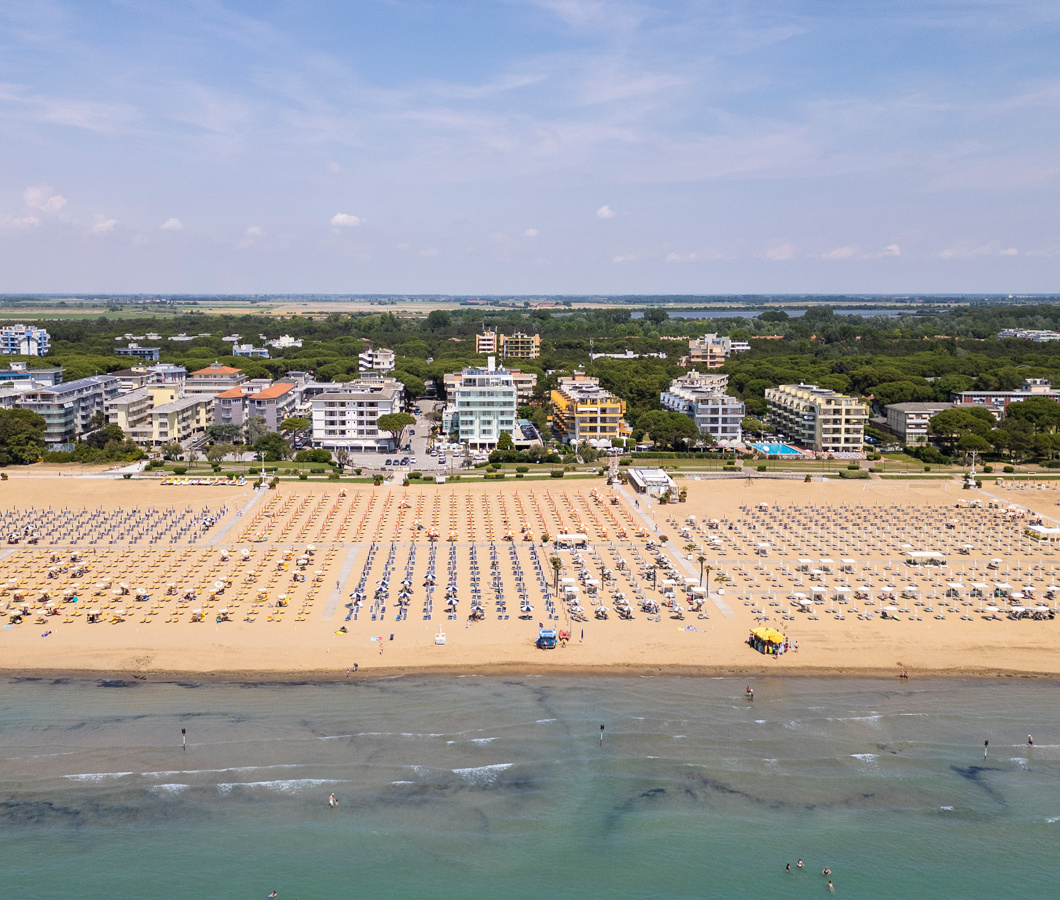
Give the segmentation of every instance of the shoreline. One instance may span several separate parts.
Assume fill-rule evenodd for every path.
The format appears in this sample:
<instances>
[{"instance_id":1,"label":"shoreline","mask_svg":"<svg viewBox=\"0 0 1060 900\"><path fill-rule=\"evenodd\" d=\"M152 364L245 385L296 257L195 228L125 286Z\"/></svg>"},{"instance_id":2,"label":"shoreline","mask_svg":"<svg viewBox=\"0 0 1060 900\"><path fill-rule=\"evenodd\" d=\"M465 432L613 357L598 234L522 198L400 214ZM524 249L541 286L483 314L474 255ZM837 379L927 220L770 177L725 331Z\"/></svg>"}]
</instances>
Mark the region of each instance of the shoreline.
<instances>
[{"instance_id":1,"label":"shoreline","mask_svg":"<svg viewBox=\"0 0 1060 900\"><path fill-rule=\"evenodd\" d=\"M376 667L359 670L347 680L345 670L217 670L206 672L187 670L58 669L54 668L14 669L0 668L0 678L9 681L81 681L171 684L194 682L209 684L319 684L420 677L548 677L621 678L674 677L685 678L764 677L790 679L825 679L855 681L874 679L900 680L893 668L867 667L824 667L802 666L797 669L776 669L769 666L647 665L545 665L531 670L524 664L513 662L454 666ZM906 683L919 679L950 680L984 680L1006 678L1038 681L1060 685L1060 673L1037 672L1028 670L954 666L912 670Z\"/></svg>"}]
</instances>

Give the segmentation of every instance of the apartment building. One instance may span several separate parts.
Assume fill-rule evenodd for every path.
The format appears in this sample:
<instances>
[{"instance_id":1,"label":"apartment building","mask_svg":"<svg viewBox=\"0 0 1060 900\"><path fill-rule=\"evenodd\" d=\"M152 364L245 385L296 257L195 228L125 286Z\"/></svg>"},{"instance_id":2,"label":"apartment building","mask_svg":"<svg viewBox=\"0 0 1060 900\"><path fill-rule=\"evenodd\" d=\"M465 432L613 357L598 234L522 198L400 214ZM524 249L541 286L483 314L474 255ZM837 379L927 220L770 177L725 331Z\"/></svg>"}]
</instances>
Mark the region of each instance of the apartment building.
<instances>
[{"instance_id":1,"label":"apartment building","mask_svg":"<svg viewBox=\"0 0 1060 900\"><path fill-rule=\"evenodd\" d=\"M599 380L579 372L572 376L560 378L556 389L551 392L552 415L552 432L560 440L573 446L585 442L597 447L611 446L613 439L625 439L632 431L624 419L626 406L624 401L599 386Z\"/></svg>"},{"instance_id":2,"label":"apartment building","mask_svg":"<svg viewBox=\"0 0 1060 900\"><path fill-rule=\"evenodd\" d=\"M742 420L745 415L745 404L740 400L723 393L729 376L721 374L705 374L693 370L685 375L672 381L668 390L660 394L660 401L664 408L692 418L701 434L710 434L718 444L736 444L742 441Z\"/></svg>"},{"instance_id":3,"label":"apartment building","mask_svg":"<svg viewBox=\"0 0 1060 900\"><path fill-rule=\"evenodd\" d=\"M951 395L954 404L960 406L981 406L987 409L998 418L1002 418L1008 405L1013 402L1017 402L1036 397L1042 397L1060 402L1060 391L1053 389L1049 380L1040 378L1024 379L1020 390L1006 391L987 391L973 390L957 392Z\"/></svg>"},{"instance_id":4,"label":"apartment building","mask_svg":"<svg viewBox=\"0 0 1060 900\"><path fill-rule=\"evenodd\" d=\"M246 400L248 418L260 417L264 419L267 427L271 431L279 431L281 423L295 414L297 395L294 384L281 381L264 388L250 395Z\"/></svg>"},{"instance_id":5,"label":"apartment building","mask_svg":"<svg viewBox=\"0 0 1060 900\"><path fill-rule=\"evenodd\" d=\"M864 445L864 427L868 417L867 407L857 399L815 385L789 384L766 390L765 395L769 408L767 419L787 439L818 452L833 453L861 453Z\"/></svg>"},{"instance_id":6,"label":"apartment building","mask_svg":"<svg viewBox=\"0 0 1060 900\"><path fill-rule=\"evenodd\" d=\"M929 420L942 411L953 408L953 404L942 402L908 402L904 403L889 404L884 407L887 427L905 444L910 445L925 443L928 439Z\"/></svg>"},{"instance_id":7,"label":"apartment building","mask_svg":"<svg viewBox=\"0 0 1060 900\"><path fill-rule=\"evenodd\" d=\"M106 413L106 403L118 396L120 383L118 378L108 375L89 377L48 387L37 387L21 392L13 403L14 407L32 410L44 418L46 424L45 441L49 450L63 451L72 449L74 442L88 429L90 421L96 413Z\"/></svg>"},{"instance_id":8,"label":"apartment building","mask_svg":"<svg viewBox=\"0 0 1060 900\"><path fill-rule=\"evenodd\" d=\"M689 366L709 369L721 367L732 353L749 350L751 345L745 341L734 341L727 337L714 334L708 334L689 342L689 353L684 362Z\"/></svg>"},{"instance_id":9,"label":"apartment building","mask_svg":"<svg viewBox=\"0 0 1060 900\"><path fill-rule=\"evenodd\" d=\"M151 443L152 433L151 414L155 400L149 387L140 387L134 390L120 394L107 402L106 409L107 420L109 424L117 425L129 439L145 447Z\"/></svg>"},{"instance_id":10,"label":"apartment building","mask_svg":"<svg viewBox=\"0 0 1060 900\"><path fill-rule=\"evenodd\" d=\"M46 356L50 349L50 334L44 329L22 324L0 326L0 355Z\"/></svg>"},{"instance_id":11,"label":"apartment building","mask_svg":"<svg viewBox=\"0 0 1060 900\"><path fill-rule=\"evenodd\" d=\"M361 352L358 357L359 370L363 373L371 372L386 373L394 370L396 363L396 355L393 350L369 347Z\"/></svg>"},{"instance_id":12,"label":"apartment building","mask_svg":"<svg viewBox=\"0 0 1060 900\"><path fill-rule=\"evenodd\" d=\"M475 340L475 351L476 355L496 355L500 347L497 331L488 331L476 335Z\"/></svg>"},{"instance_id":13,"label":"apartment building","mask_svg":"<svg viewBox=\"0 0 1060 900\"><path fill-rule=\"evenodd\" d=\"M517 405L527 405L531 402L538 378L537 373L526 373L519 370L507 369L508 373L511 377L516 389L516 395ZM443 381L446 397L452 399L457 386L463 378L463 372L447 373L443 376Z\"/></svg>"},{"instance_id":14,"label":"apartment building","mask_svg":"<svg viewBox=\"0 0 1060 900\"><path fill-rule=\"evenodd\" d=\"M357 451L386 452L394 447L396 437L378 428L376 423L381 416L402 411L404 406L404 387L398 380L377 375L367 375L355 381L347 382L338 389L314 395L310 398L313 446L331 450L342 449Z\"/></svg>"},{"instance_id":15,"label":"apartment building","mask_svg":"<svg viewBox=\"0 0 1060 900\"><path fill-rule=\"evenodd\" d=\"M499 356L503 359L513 358L534 359L540 356L540 335L516 332L508 337L495 331L487 331L476 335L476 355L494 355Z\"/></svg>"},{"instance_id":16,"label":"apartment building","mask_svg":"<svg viewBox=\"0 0 1060 900\"><path fill-rule=\"evenodd\" d=\"M6 369L0 369L0 385L28 388L34 386L46 387L61 384L63 380L63 367L30 368L23 362L14 362Z\"/></svg>"},{"instance_id":17,"label":"apartment building","mask_svg":"<svg viewBox=\"0 0 1060 900\"><path fill-rule=\"evenodd\" d=\"M516 425L518 400L515 383L510 372L502 367L497 367L495 357L489 356L486 368L470 367L463 370L450 396L450 404L443 416L443 423L448 422L451 430L456 432L461 442L466 442L471 449L490 450L496 447L502 433L507 432L514 438L517 433Z\"/></svg>"},{"instance_id":18,"label":"apartment building","mask_svg":"<svg viewBox=\"0 0 1060 900\"><path fill-rule=\"evenodd\" d=\"M210 423L210 414L212 407L212 397L194 394L153 407L151 411L151 442L155 447L169 442L184 443L205 432Z\"/></svg>"},{"instance_id":19,"label":"apartment building","mask_svg":"<svg viewBox=\"0 0 1060 900\"><path fill-rule=\"evenodd\" d=\"M537 359L540 355L540 334L527 334L520 332L516 332L510 336L500 335L499 339L500 345L500 356L504 359L518 358L529 359Z\"/></svg>"},{"instance_id":20,"label":"apartment building","mask_svg":"<svg viewBox=\"0 0 1060 900\"><path fill-rule=\"evenodd\" d=\"M136 357L145 361L152 362L157 362L160 357L160 347L148 347L142 346L135 342L130 342L126 348L119 347L114 350L114 355Z\"/></svg>"},{"instance_id":21,"label":"apartment building","mask_svg":"<svg viewBox=\"0 0 1060 900\"><path fill-rule=\"evenodd\" d=\"M245 343L243 344L234 344L232 351L233 357L258 358L269 358L270 354L268 349L263 347L256 347L251 343Z\"/></svg>"},{"instance_id":22,"label":"apartment building","mask_svg":"<svg viewBox=\"0 0 1060 900\"><path fill-rule=\"evenodd\" d=\"M186 378L185 391L186 395L198 395L207 394L213 396L228 390L241 384L247 380L241 369L227 366L214 362L208 367L189 373Z\"/></svg>"}]
</instances>

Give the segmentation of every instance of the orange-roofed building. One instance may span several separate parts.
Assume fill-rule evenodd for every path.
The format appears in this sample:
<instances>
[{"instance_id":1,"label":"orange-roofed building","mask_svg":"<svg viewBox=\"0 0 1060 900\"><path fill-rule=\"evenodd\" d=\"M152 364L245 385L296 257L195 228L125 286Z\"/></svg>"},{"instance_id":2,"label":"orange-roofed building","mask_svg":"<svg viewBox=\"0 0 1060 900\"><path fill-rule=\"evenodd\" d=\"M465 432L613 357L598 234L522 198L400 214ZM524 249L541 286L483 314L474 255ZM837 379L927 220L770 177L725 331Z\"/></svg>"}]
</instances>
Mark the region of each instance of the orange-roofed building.
<instances>
[{"instance_id":1,"label":"orange-roofed building","mask_svg":"<svg viewBox=\"0 0 1060 900\"><path fill-rule=\"evenodd\" d=\"M296 406L296 396L295 385L287 382L278 382L247 397L247 418L258 416L264 418L270 431L277 431L284 420L294 415Z\"/></svg>"},{"instance_id":2,"label":"orange-roofed building","mask_svg":"<svg viewBox=\"0 0 1060 900\"><path fill-rule=\"evenodd\" d=\"M185 394L208 394L217 395L238 386L248 379L242 370L215 362L208 367L189 373L186 380L185 389Z\"/></svg>"}]
</instances>

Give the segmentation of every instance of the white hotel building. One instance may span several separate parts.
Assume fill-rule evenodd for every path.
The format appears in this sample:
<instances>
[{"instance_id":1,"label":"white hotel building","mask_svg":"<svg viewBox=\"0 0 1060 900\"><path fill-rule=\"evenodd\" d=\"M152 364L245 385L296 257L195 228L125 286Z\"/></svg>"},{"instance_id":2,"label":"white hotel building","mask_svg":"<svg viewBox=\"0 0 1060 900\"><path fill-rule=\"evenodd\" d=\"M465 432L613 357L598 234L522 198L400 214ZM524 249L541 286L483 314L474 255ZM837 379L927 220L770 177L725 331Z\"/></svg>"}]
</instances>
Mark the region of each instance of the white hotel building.
<instances>
[{"instance_id":1,"label":"white hotel building","mask_svg":"<svg viewBox=\"0 0 1060 900\"><path fill-rule=\"evenodd\" d=\"M450 406L446 409L443 418L443 428L457 432L460 441L468 444L471 449L495 449L502 433L506 431L514 438L516 434L517 404L517 388L512 374L505 369L495 367L495 357L490 356L486 368L465 368L452 393Z\"/></svg>"},{"instance_id":2,"label":"white hotel building","mask_svg":"<svg viewBox=\"0 0 1060 900\"><path fill-rule=\"evenodd\" d=\"M394 447L396 436L377 428L376 423L380 416L404 411L404 386L395 379L376 375L367 375L357 380L346 383L340 389L319 394L311 398L312 443L316 447L330 450L343 449L355 451L386 452Z\"/></svg>"},{"instance_id":3,"label":"white hotel building","mask_svg":"<svg viewBox=\"0 0 1060 900\"><path fill-rule=\"evenodd\" d=\"M686 375L672 381L668 390L660 394L661 405L666 409L677 412L692 418L701 434L710 434L720 444L732 445L742 442L742 423L745 413L745 402L724 393L729 376L721 374L702 374L692 370Z\"/></svg>"}]
</instances>

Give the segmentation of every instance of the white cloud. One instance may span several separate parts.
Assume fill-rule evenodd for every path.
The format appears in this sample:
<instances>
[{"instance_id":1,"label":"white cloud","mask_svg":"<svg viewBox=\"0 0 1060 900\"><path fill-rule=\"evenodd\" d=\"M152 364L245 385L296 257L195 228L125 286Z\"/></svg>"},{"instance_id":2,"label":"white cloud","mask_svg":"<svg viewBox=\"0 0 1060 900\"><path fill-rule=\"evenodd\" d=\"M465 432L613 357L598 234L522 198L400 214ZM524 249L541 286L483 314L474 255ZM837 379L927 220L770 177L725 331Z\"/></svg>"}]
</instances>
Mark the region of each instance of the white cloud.
<instances>
[{"instance_id":1,"label":"white cloud","mask_svg":"<svg viewBox=\"0 0 1060 900\"><path fill-rule=\"evenodd\" d=\"M102 214L98 213L94 217L93 223L89 229L89 233L95 235L102 235L111 232L117 224L117 220L109 218Z\"/></svg>"},{"instance_id":2,"label":"white cloud","mask_svg":"<svg viewBox=\"0 0 1060 900\"><path fill-rule=\"evenodd\" d=\"M340 212L335 214L330 220L330 224L334 227L339 228L346 228L357 227L363 224L365 220L358 216Z\"/></svg>"},{"instance_id":3,"label":"white cloud","mask_svg":"<svg viewBox=\"0 0 1060 900\"><path fill-rule=\"evenodd\" d=\"M901 255L901 250L899 244L890 244L883 248L877 255L881 257L897 257Z\"/></svg>"},{"instance_id":4,"label":"white cloud","mask_svg":"<svg viewBox=\"0 0 1060 900\"><path fill-rule=\"evenodd\" d=\"M439 256L439 250L436 248L428 248L420 252L422 256L428 258L435 258Z\"/></svg>"},{"instance_id":5,"label":"white cloud","mask_svg":"<svg viewBox=\"0 0 1060 900\"><path fill-rule=\"evenodd\" d=\"M184 225L178 218L170 218L163 223L159 228L164 231L179 232L184 230Z\"/></svg>"},{"instance_id":6,"label":"white cloud","mask_svg":"<svg viewBox=\"0 0 1060 900\"><path fill-rule=\"evenodd\" d=\"M50 213L58 212L66 206L67 202L63 196L54 192L52 188L45 186L32 186L26 188L23 193L23 200L28 207Z\"/></svg>"},{"instance_id":7,"label":"white cloud","mask_svg":"<svg viewBox=\"0 0 1060 900\"><path fill-rule=\"evenodd\" d=\"M825 260L838 260L851 259L856 255L857 251L856 247L849 245L838 247L821 254L821 258Z\"/></svg>"},{"instance_id":8,"label":"white cloud","mask_svg":"<svg viewBox=\"0 0 1060 900\"><path fill-rule=\"evenodd\" d=\"M23 217L17 217L6 214L0 214L0 231L10 232L25 231L40 225L40 221L38 217L32 215Z\"/></svg>"},{"instance_id":9,"label":"white cloud","mask_svg":"<svg viewBox=\"0 0 1060 900\"><path fill-rule=\"evenodd\" d=\"M942 250L937 254L938 258L946 260L953 259L969 259L985 257L1006 256L1013 256L1018 254L1018 250L1012 247L1002 248L997 240L992 240L978 247L968 244L958 244Z\"/></svg>"},{"instance_id":10,"label":"white cloud","mask_svg":"<svg viewBox=\"0 0 1060 900\"><path fill-rule=\"evenodd\" d=\"M340 164L334 161L330 161L327 165L327 171L332 174L339 174L342 172L342 168Z\"/></svg>"},{"instance_id":11,"label":"white cloud","mask_svg":"<svg viewBox=\"0 0 1060 900\"><path fill-rule=\"evenodd\" d=\"M596 211L596 216L601 219L613 219L618 215L609 207L611 206L605 204Z\"/></svg>"},{"instance_id":12,"label":"white cloud","mask_svg":"<svg viewBox=\"0 0 1060 900\"><path fill-rule=\"evenodd\" d=\"M539 231L534 228L529 228L524 231L523 236L529 238L535 238L539 235Z\"/></svg>"},{"instance_id":13,"label":"white cloud","mask_svg":"<svg viewBox=\"0 0 1060 900\"><path fill-rule=\"evenodd\" d=\"M763 254L766 259L774 261L788 261L795 258L795 250L794 246L788 243L784 243L772 247Z\"/></svg>"},{"instance_id":14,"label":"white cloud","mask_svg":"<svg viewBox=\"0 0 1060 900\"><path fill-rule=\"evenodd\" d=\"M241 249L246 249L254 246L258 239L265 237L265 230L259 226L251 226L246 229L244 238L238 242L237 246Z\"/></svg>"}]
</instances>

